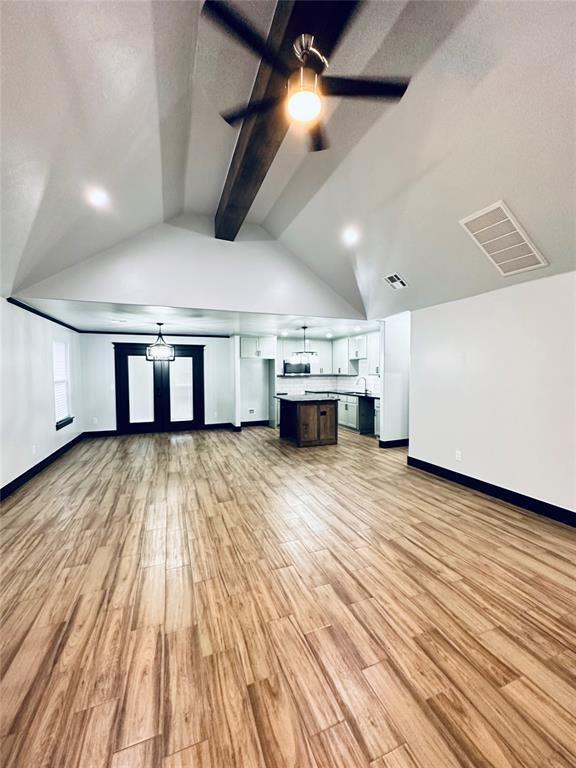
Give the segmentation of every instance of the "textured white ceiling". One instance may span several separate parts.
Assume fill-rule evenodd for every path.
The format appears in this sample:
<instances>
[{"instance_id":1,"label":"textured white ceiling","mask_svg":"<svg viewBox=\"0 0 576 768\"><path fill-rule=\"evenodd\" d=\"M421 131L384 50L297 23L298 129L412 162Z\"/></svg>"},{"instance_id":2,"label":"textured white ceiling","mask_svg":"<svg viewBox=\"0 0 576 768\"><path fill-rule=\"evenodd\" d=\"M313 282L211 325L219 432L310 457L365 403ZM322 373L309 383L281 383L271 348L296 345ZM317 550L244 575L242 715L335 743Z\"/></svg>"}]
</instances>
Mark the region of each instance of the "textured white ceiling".
<instances>
[{"instance_id":1,"label":"textured white ceiling","mask_svg":"<svg viewBox=\"0 0 576 768\"><path fill-rule=\"evenodd\" d=\"M575 137L576 4L559 2L462 2L426 0L395 2L367 1L330 63L334 74L411 75L414 80L400 105L335 100L330 106L328 128L332 144L327 152L309 155L298 132L290 130L249 215L353 307L375 317L465 296L576 267L576 174ZM34 285L123 242L156 237L156 226L167 219L182 227L182 211L214 215L238 132L219 118L219 111L249 98L258 61L200 16L201 3L192 0L153 2L64 2L4 0L2 4L2 294L34 295ZM503 198L552 265L544 270L502 279L458 227L459 218ZM265 34L275 8L272 0L237 0L237 5ZM111 196L110 211L94 211L82 197L89 184L103 186ZM339 233L350 222L362 230L363 240L352 252L342 247ZM393 294L380 278L391 271L399 271L408 281L408 289ZM250 290L251 274L236 286L239 293Z\"/></svg>"}]
</instances>

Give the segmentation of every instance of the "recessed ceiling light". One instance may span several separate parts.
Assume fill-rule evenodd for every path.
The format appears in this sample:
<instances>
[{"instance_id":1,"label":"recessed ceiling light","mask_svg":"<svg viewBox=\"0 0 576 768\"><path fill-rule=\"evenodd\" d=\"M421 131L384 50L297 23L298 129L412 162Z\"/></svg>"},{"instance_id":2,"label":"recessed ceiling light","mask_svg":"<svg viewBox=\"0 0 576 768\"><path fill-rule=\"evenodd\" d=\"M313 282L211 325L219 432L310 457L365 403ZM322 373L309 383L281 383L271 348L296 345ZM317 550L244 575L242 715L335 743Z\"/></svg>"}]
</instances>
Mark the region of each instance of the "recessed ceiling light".
<instances>
[{"instance_id":1,"label":"recessed ceiling light","mask_svg":"<svg viewBox=\"0 0 576 768\"><path fill-rule=\"evenodd\" d=\"M361 238L359 229L355 225L350 225L345 227L341 235L343 244L348 247L352 247L358 244Z\"/></svg>"},{"instance_id":2,"label":"recessed ceiling light","mask_svg":"<svg viewBox=\"0 0 576 768\"><path fill-rule=\"evenodd\" d=\"M325 334L326 338L332 338L333 336L334 335L330 332L329 332Z\"/></svg>"},{"instance_id":3,"label":"recessed ceiling light","mask_svg":"<svg viewBox=\"0 0 576 768\"><path fill-rule=\"evenodd\" d=\"M280 335L283 337L286 337L288 335L288 331L282 331Z\"/></svg>"},{"instance_id":4,"label":"recessed ceiling light","mask_svg":"<svg viewBox=\"0 0 576 768\"><path fill-rule=\"evenodd\" d=\"M361 326L355 326L354 329L355 332L360 332L362 330Z\"/></svg>"},{"instance_id":5,"label":"recessed ceiling light","mask_svg":"<svg viewBox=\"0 0 576 768\"><path fill-rule=\"evenodd\" d=\"M85 198L92 207L102 210L110 208L110 196L102 187L88 187L85 192Z\"/></svg>"}]
</instances>

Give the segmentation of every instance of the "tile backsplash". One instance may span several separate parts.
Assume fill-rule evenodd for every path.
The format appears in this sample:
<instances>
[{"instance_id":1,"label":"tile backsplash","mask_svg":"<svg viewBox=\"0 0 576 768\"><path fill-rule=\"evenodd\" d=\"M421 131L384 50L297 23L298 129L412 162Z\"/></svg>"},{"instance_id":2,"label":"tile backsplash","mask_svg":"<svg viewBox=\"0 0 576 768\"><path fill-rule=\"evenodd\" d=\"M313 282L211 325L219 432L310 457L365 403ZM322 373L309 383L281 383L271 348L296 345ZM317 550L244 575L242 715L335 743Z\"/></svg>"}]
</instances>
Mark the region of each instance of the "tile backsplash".
<instances>
[{"instance_id":1,"label":"tile backsplash","mask_svg":"<svg viewBox=\"0 0 576 768\"><path fill-rule=\"evenodd\" d=\"M328 390L334 390L342 392L353 391L363 387L363 383L357 384L358 376L315 376L311 375L306 377L277 377L276 382L276 391L291 394L301 394L308 390L315 390L319 391ZM370 376L366 376L368 393L376 394L380 394L380 377L375 375ZM365 375L360 372L359 376Z\"/></svg>"}]
</instances>

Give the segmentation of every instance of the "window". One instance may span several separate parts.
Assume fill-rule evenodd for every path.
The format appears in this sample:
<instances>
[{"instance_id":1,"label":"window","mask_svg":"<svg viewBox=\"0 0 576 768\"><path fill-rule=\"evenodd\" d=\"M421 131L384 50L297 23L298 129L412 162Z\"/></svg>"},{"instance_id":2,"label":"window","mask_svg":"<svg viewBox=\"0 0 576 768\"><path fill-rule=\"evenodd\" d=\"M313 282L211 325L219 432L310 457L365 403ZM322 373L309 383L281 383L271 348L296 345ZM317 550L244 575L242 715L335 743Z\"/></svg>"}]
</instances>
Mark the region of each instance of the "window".
<instances>
[{"instance_id":1,"label":"window","mask_svg":"<svg viewBox=\"0 0 576 768\"><path fill-rule=\"evenodd\" d=\"M53 342L53 365L55 408L56 431L72 423L73 419L70 412L70 391L69 370L68 345L64 342Z\"/></svg>"}]
</instances>

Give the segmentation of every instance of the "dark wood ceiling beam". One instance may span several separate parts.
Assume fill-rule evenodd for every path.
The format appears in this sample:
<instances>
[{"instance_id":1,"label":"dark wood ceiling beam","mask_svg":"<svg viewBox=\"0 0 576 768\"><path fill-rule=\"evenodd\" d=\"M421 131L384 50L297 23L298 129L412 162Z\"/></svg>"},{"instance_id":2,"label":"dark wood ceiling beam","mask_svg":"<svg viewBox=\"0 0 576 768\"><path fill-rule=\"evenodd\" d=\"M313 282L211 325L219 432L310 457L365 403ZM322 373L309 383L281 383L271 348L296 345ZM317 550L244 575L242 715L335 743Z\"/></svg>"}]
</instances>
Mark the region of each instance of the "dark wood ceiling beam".
<instances>
[{"instance_id":1,"label":"dark wood ceiling beam","mask_svg":"<svg viewBox=\"0 0 576 768\"><path fill-rule=\"evenodd\" d=\"M256 196L288 130L289 125L283 105L274 110L245 120L241 127L215 218L215 235L217 239L234 240ZM269 31L268 41L288 63L297 63L292 49L293 43L299 34L308 33L315 35L315 43L325 56L330 57L359 4L358 0L279 0ZM267 63L261 62L256 77L250 98L251 102L285 93L286 83L284 78L271 70Z\"/></svg>"}]
</instances>

